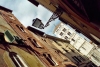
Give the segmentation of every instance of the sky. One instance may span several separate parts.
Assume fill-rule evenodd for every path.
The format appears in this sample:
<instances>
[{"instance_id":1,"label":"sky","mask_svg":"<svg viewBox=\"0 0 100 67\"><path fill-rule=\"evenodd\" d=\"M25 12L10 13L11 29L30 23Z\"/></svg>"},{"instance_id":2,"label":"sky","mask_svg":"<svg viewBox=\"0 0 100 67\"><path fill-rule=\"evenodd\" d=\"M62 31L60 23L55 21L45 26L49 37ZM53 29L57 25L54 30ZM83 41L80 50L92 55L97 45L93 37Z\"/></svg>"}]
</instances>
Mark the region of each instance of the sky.
<instances>
[{"instance_id":1,"label":"sky","mask_svg":"<svg viewBox=\"0 0 100 67\"><path fill-rule=\"evenodd\" d=\"M16 18L17 16L17 18L25 27L30 26L32 26L32 20L36 18L37 18L41 19L44 24L46 24L47 20L48 21L52 14L53 13L49 11L42 6L40 5L37 7L35 6L27 0L0 0L0 5L10 9L13 10L13 14L14 14ZM53 32L55 25L56 25L61 22L57 19L56 20L51 22L49 26L42 30L44 32L51 35L55 35L51 32Z\"/></svg>"},{"instance_id":2,"label":"sky","mask_svg":"<svg viewBox=\"0 0 100 67\"><path fill-rule=\"evenodd\" d=\"M27 0L0 0L0 5L10 9L13 10L13 13L18 20L26 27L28 26L32 26L32 20L36 18L42 19L41 20L45 25L49 19L52 15L53 13L48 10L42 6L40 5L37 7L31 3ZM50 35L55 36L53 33L53 31L56 25L60 23L61 21L57 19L55 20L51 22L50 21L50 25L44 29L40 30L44 32L45 32L45 33ZM81 34L80 34L83 38L85 36ZM85 38L87 39L86 36Z\"/></svg>"}]
</instances>

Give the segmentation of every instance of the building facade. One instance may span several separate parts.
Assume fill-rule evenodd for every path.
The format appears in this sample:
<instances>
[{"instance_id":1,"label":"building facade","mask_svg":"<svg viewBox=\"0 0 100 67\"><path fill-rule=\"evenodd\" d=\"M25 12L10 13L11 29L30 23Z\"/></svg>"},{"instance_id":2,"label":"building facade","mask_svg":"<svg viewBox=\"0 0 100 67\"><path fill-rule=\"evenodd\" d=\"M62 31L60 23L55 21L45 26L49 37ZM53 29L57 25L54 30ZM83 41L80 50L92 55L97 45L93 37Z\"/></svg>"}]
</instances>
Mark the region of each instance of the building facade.
<instances>
[{"instance_id":1,"label":"building facade","mask_svg":"<svg viewBox=\"0 0 100 67\"><path fill-rule=\"evenodd\" d=\"M58 37L63 39L71 41L71 40L74 36L76 34L75 30L70 28L64 24L63 23L59 23L55 28L54 30L54 34Z\"/></svg>"},{"instance_id":2,"label":"building facade","mask_svg":"<svg viewBox=\"0 0 100 67\"><path fill-rule=\"evenodd\" d=\"M1 60L0 65L0 67L34 67L32 66L37 67L66 67L66 65L69 65L67 64L77 67L77 65L76 65L71 61L67 62L63 62L64 60L60 58L56 52L54 52L56 51L50 48L52 47L48 47L47 44L51 45L51 39L53 42L53 39L58 40L62 42L69 43L67 40L67 42L64 40L58 38L54 38L54 37L48 35L48 37L52 37L49 39L47 37L48 41L45 40L45 37L43 37L40 35L38 34L42 34L42 32L38 32L34 31L34 33L31 32L20 23L16 17L12 14L12 10L8 9L4 7L0 6L0 62ZM13 39L15 40L11 41L13 37ZM42 35L45 36L45 35L46 34Z\"/></svg>"},{"instance_id":3,"label":"building facade","mask_svg":"<svg viewBox=\"0 0 100 67\"><path fill-rule=\"evenodd\" d=\"M18 20L12 13L12 10L8 9L4 7L0 6L0 59L1 57L0 62L1 60L0 65L0 67L34 67L32 66L38 67L39 64L40 67L44 67L44 64L40 62L40 59L37 59L36 55L35 54L33 48L35 47L31 45L33 45L29 40L28 38L32 37L32 36L28 31ZM11 43L12 38L13 40ZM8 31L10 32L5 32Z\"/></svg>"},{"instance_id":4,"label":"building facade","mask_svg":"<svg viewBox=\"0 0 100 67\"><path fill-rule=\"evenodd\" d=\"M71 45L73 46L74 48L77 49L78 51L84 55L89 58L91 56L92 57L92 55L89 54L94 51L94 48L96 48L97 45L93 43L91 43L79 35L77 32L73 31L74 34L73 34L73 36L69 36L69 33L72 34L72 32L69 29L71 29L62 23L59 24L55 27L54 32L55 35L60 38L66 39L66 40L69 40ZM67 38L63 38L67 36ZM60 50L63 51L63 50ZM94 61L92 60L94 62ZM69 37L68 36L69 36ZM88 55L89 55L89 56ZM95 62L96 63L96 62ZM97 65L97 64L96 65Z\"/></svg>"},{"instance_id":5,"label":"building facade","mask_svg":"<svg viewBox=\"0 0 100 67\"><path fill-rule=\"evenodd\" d=\"M43 44L47 47L47 49L51 51L55 56L52 56L55 57L56 56L57 58L56 54L57 55L61 58L63 63L67 63L68 62L72 63L73 66L73 63L77 65L79 67L85 67L83 66L90 67L88 66L94 64L95 66L95 64L91 62L87 56L88 55L84 55L87 53L82 54L81 52L83 51L83 49L80 53L79 50L78 50L72 45L70 45L70 41L65 40L54 37L46 34L45 33L35 29L29 26L28 29L29 30L34 34L35 34L39 35L37 37L41 42L40 38L41 39L47 44ZM85 51L86 52L89 50Z\"/></svg>"},{"instance_id":6,"label":"building facade","mask_svg":"<svg viewBox=\"0 0 100 67\"><path fill-rule=\"evenodd\" d=\"M70 0L72 1L68 0L45 0L47 1L43 0L35 0L37 1L27 0L29 1L35 5L38 6L39 4L43 6L54 13L55 12L59 14L62 12L63 12L59 17L59 19L65 23L70 25L78 31L79 31L89 38L94 42L99 45L100 44L99 40L100 42L100 34L99 36L100 31L99 28L100 26L97 25L100 25L100 23L98 21L100 21L100 20L98 20L99 16L99 12L100 13L98 9L100 9L97 4L98 2L99 4L99 0L98 0L94 2L94 0L90 1L90 0L83 1L85 0L77 1L79 0ZM94 7L93 9L89 10L87 10L91 8ZM87 8L87 5L91 5L89 6ZM58 11L55 10L59 9L58 10ZM59 10L60 8L60 12ZM91 14L92 16L90 16ZM92 17L92 19L90 18ZM93 4L95 5L92 5ZM95 11L96 10L98 11Z\"/></svg>"},{"instance_id":7,"label":"building facade","mask_svg":"<svg viewBox=\"0 0 100 67\"><path fill-rule=\"evenodd\" d=\"M61 39L48 35L47 35L42 32L38 32L34 28L33 33L23 26L18 20L12 13L12 11L8 9L1 6L0 7L0 55L1 57L0 62L1 60L0 65L0 67L4 67L2 66L9 67L34 67L32 66L37 67L65 67L69 65L72 66L76 67L78 66L82 67L83 63L86 67L86 63L90 62L89 61L87 57L86 59L86 57L81 55L81 57L84 58L80 60L78 59L79 57L80 59L80 54L76 49L74 53L74 50L71 48L74 46L69 45L69 41ZM8 33L7 35L5 35L5 31L9 31L12 36L10 37L7 37ZM13 40L15 41L11 42L8 40L12 37L15 39ZM78 57L77 60L76 57ZM70 47L67 47L68 46ZM82 63L79 63L80 62Z\"/></svg>"},{"instance_id":8,"label":"building facade","mask_svg":"<svg viewBox=\"0 0 100 67\"><path fill-rule=\"evenodd\" d=\"M97 46L93 49L92 50L88 55L89 59L99 67L100 65L100 48L98 48Z\"/></svg>"}]
</instances>

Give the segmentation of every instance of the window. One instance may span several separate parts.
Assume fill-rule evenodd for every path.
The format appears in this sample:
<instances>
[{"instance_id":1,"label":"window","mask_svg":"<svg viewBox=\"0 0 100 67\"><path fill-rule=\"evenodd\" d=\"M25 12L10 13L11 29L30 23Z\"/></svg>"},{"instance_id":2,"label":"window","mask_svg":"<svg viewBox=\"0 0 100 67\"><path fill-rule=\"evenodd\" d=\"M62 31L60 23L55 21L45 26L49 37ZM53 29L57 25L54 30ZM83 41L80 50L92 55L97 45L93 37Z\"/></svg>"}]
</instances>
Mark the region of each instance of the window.
<instances>
[{"instance_id":1,"label":"window","mask_svg":"<svg viewBox=\"0 0 100 67\"><path fill-rule=\"evenodd\" d=\"M71 57L78 63L83 62L76 56Z\"/></svg>"},{"instance_id":2,"label":"window","mask_svg":"<svg viewBox=\"0 0 100 67\"><path fill-rule=\"evenodd\" d=\"M63 31L65 32L66 30L64 27Z\"/></svg>"},{"instance_id":3,"label":"window","mask_svg":"<svg viewBox=\"0 0 100 67\"><path fill-rule=\"evenodd\" d=\"M15 25L23 32L25 32L23 28L24 27L22 27L18 25Z\"/></svg>"},{"instance_id":4,"label":"window","mask_svg":"<svg viewBox=\"0 0 100 67\"><path fill-rule=\"evenodd\" d=\"M82 48L85 50L86 50L83 46Z\"/></svg>"},{"instance_id":5,"label":"window","mask_svg":"<svg viewBox=\"0 0 100 67\"><path fill-rule=\"evenodd\" d=\"M57 33L59 29L57 29L56 31Z\"/></svg>"},{"instance_id":6,"label":"window","mask_svg":"<svg viewBox=\"0 0 100 67\"><path fill-rule=\"evenodd\" d=\"M9 15L8 15L10 19L15 20L15 18L13 16Z\"/></svg>"},{"instance_id":7,"label":"window","mask_svg":"<svg viewBox=\"0 0 100 67\"><path fill-rule=\"evenodd\" d=\"M9 55L12 61L14 62L15 66L16 67L28 67L26 63L24 61L22 57L21 59L21 55L20 57L17 53L13 52L10 52Z\"/></svg>"},{"instance_id":8,"label":"window","mask_svg":"<svg viewBox=\"0 0 100 67\"><path fill-rule=\"evenodd\" d=\"M66 35L65 37L66 41L68 38Z\"/></svg>"},{"instance_id":9,"label":"window","mask_svg":"<svg viewBox=\"0 0 100 67\"><path fill-rule=\"evenodd\" d=\"M62 46L61 45L58 41L54 40L54 41L58 46Z\"/></svg>"},{"instance_id":10,"label":"window","mask_svg":"<svg viewBox=\"0 0 100 67\"><path fill-rule=\"evenodd\" d=\"M71 34L69 31L68 33L69 37Z\"/></svg>"},{"instance_id":11,"label":"window","mask_svg":"<svg viewBox=\"0 0 100 67\"><path fill-rule=\"evenodd\" d=\"M60 35L62 36L63 34L61 31Z\"/></svg>"},{"instance_id":12,"label":"window","mask_svg":"<svg viewBox=\"0 0 100 67\"><path fill-rule=\"evenodd\" d=\"M14 17L10 16L10 19L15 20Z\"/></svg>"},{"instance_id":13,"label":"window","mask_svg":"<svg viewBox=\"0 0 100 67\"><path fill-rule=\"evenodd\" d=\"M38 42L34 39L28 38L28 39L35 47L40 48L44 48L42 46L38 44Z\"/></svg>"},{"instance_id":14,"label":"window","mask_svg":"<svg viewBox=\"0 0 100 67\"><path fill-rule=\"evenodd\" d=\"M73 39L71 40L75 42L75 40Z\"/></svg>"},{"instance_id":15,"label":"window","mask_svg":"<svg viewBox=\"0 0 100 67\"><path fill-rule=\"evenodd\" d=\"M80 60L85 61L85 59L81 56L77 56Z\"/></svg>"},{"instance_id":16,"label":"window","mask_svg":"<svg viewBox=\"0 0 100 67\"><path fill-rule=\"evenodd\" d=\"M50 53L49 55L47 52L44 52L43 55L48 61L48 63L49 61L51 65L55 66L59 65L58 64L53 58Z\"/></svg>"},{"instance_id":17,"label":"window","mask_svg":"<svg viewBox=\"0 0 100 67\"><path fill-rule=\"evenodd\" d=\"M92 56L96 61L100 61L100 59L96 54L92 54Z\"/></svg>"}]
</instances>

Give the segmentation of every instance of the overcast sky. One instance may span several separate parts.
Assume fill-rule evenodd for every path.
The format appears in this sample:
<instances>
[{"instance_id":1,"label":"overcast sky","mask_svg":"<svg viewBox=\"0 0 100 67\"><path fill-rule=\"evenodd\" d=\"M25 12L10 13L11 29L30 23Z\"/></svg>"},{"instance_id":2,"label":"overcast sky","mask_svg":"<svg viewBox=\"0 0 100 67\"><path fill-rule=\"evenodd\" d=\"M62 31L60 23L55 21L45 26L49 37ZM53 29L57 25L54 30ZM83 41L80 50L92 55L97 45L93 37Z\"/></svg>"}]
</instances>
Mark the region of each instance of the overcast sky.
<instances>
[{"instance_id":1,"label":"overcast sky","mask_svg":"<svg viewBox=\"0 0 100 67\"><path fill-rule=\"evenodd\" d=\"M41 19L44 24L46 24L46 23L49 19L51 16L53 14L42 6L40 5L37 7L35 6L27 0L0 0L0 5L10 9L13 10L13 13L25 27L30 26L32 26L32 20L36 18L37 18ZM42 31L46 33L54 36L53 31L55 27L55 25L56 25L61 22L57 19L54 21L52 21L50 25L44 29ZM84 37L85 36L81 35L82 36Z\"/></svg>"},{"instance_id":2,"label":"overcast sky","mask_svg":"<svg viewBox=\"0 0 100 67\"><path fill-rule=\"evenodd\" d=\"M36 18L37 18L41 19L44 24L46 24L46 23L49 19L51 17L52 13L46 9L44 7L40 5L37 7L35 6L27 0L0 0L0 5L10 9L13 10L13 13L25 27L33 25L32 24L32 20ZM53 23L49 25L51 26L49 26L43 30L41 30L47 33L47 34L51 34L52 36L52 32L55 26L56 25L61 21L58 20L56 20L50 23Z\"/></svg>"}]
</instances>

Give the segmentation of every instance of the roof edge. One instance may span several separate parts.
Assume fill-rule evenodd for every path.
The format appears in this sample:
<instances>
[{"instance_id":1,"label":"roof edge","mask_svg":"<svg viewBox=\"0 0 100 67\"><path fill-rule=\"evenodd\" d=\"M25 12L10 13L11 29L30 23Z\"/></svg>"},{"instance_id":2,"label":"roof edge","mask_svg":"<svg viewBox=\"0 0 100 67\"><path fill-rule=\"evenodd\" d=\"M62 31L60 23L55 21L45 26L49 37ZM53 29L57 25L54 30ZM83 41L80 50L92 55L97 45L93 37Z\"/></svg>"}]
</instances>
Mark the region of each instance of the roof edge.
<instances>
[{"instance_id":1,"label":"roof edge","mask_svg":"<svg viewBox=\"0 0 100 67\"><path fill-rule=\"evenodd\" d=\"M5 11L13 13L11 12L13 11L9 9L2 6L0 6L0 9Z\"/></svg>"}]
</instances>

